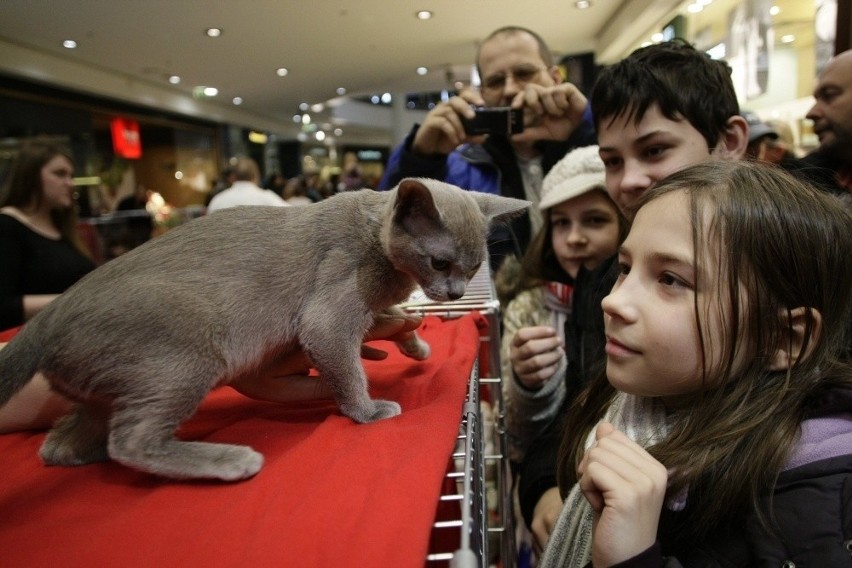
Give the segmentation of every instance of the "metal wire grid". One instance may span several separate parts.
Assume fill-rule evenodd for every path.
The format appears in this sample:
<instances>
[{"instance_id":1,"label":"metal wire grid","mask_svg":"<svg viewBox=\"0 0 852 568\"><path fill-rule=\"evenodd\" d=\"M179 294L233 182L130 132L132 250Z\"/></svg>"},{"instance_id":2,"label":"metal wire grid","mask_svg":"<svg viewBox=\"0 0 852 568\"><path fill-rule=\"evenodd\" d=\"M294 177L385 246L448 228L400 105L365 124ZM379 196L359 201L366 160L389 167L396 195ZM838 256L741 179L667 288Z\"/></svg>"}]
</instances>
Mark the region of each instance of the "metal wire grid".
<instances>
[{"instance_id":1,"label":"metal wire grid","mask_svg":"<svg viewBox=\"0 0 852 568\"><path fill-rule=\"evenodd\" d=\"M459 518L436 520L433 526L433 535L438 531L457 531L459 544L455 551L430 551L426 559L426 567L448 566L454 568L488 567L492 561L490 544L498 539L499 559L502 566L510 568L515 565L516 557L511 496L511 472L506 450L508 442L504 426L504 409L500 374L499 307L488 266L484 265L471 280L463 297L454 302L435 302L420 300L402 305L407 311L424 315L435 315L448 319L460 317L474 311L480 312L488 321L488 335L481 338L483 345L469 377L456 450L450 458L447 479L453 482L444 485L455 489L444 492L440 498L442 503L459 503ZM495 409L493 431L496 452L486 454L485 436L490 434L482 416L480 394L484 390ZM480 377L480 360L483 356L485 369L497 377ZM489 490L493 486L492 508L496 508L496 514L491 516L489 506Z\"/></svg>"}]
</instances>

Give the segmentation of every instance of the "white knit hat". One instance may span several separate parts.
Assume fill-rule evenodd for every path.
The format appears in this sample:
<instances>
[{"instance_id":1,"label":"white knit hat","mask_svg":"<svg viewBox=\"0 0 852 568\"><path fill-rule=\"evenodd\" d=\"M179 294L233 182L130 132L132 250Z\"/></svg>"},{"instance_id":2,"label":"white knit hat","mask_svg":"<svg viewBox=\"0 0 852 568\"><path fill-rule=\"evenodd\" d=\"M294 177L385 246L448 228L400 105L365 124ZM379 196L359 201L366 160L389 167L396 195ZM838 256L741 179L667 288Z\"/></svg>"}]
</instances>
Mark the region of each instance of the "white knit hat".
<instances>
[{"instance_id":1,"label":"white knit hat","mask_svg":"<svg viewBox=\"0 0 852 568\"><path fill-rule=\"evenodd\" d=\"M604 165L598 153L599 149L597 145L578 148L572 151L555 164L543 180L541 200L538 207L543 210L598 188L606 191Z\"/></svg>"}]
</instances>

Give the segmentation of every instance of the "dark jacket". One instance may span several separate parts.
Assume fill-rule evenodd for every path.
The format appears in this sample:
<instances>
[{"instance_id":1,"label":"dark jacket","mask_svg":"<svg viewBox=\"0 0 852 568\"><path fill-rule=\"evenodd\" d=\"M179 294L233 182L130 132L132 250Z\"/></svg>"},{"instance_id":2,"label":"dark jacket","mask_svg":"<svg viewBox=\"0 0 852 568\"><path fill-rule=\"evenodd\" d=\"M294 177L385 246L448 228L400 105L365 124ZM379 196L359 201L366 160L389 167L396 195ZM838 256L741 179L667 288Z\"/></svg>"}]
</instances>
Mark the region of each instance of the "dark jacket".
<instances>
[{"instance_id":1,"label":"dark jacket","mask_svg":"<svg viewBox=\"0 0 852 568\"><path fill-rule=\"evenodd\" d=\"M565 325L565 345L567 362L565 406L559 416L564 418L574 400L583 388L598 374L605 371L605 340L603 314L600 302L611 290L618 276L617 256L613 255L593 270L581 269L575 280L572 304L572 312ZM519 498L522 515L530 527L535 506L544 492L557 485L556 474L557 457L562 435L562 419L552 421L543 435L531 445L519 467Z\"/></svg>"},{"instance_id":2,"label":"dark jacket","mask_svg":"<svg viewBox=\"0 0 852 568\"><path fill-rule=\"evenodd\" d=\"M823 191L837 195L842 195L848 191L839 184L837 177L838 171L845 166L849 169L852 165L817 150L800 159L789 159L781 162L779 166L801 180L806 182Z\"/></svg>"},{"instance_id":3,"label":"dark jacket","mask_svg":"<svg viewBox=\"0 0 852 568\"><path fill-rule=\"evenodd\" d=\"M385 174L379 185L380 190L391 189L403 179L410 177L421 177L437 179L465 189L517 198L526 199L521 174L514 151L507 138L493 135L489 136L482 145L465 144L447 155L421 156L410 150L419 125L415 126L404 141L392 153L388 161ZM496 228L489 237L489 249L492 269L495 270L505 256L512 254L520 257L527 247L532 237L530 215L522 215L514 219L509 226ZM545 174L572 149L597 143L590 115L588 112L583 122L566 141L539 141L535 146L542 158L542 169Z\"/></svg>"},{"instance_id":4,"label":"dark jacket","mask_svg":"<svg viewBox=\"0 0 852 568\"><path fill-rule=\"evenodd\" d=\"M812 418L845 416L845 435L834 434L835 444L825 444L826 439L813 438L800 442L812 446L824 442L823 455L815 454L813 459L781 473L775 486L771 505L776 524L774 531L768 532L760 526L753 510L729 522L703 545L692 543L671 544L671 533L689 515L689 506L679 514L664 508L660 523L658 544L636 557L617 565L624 568L727 567L852 567L852 443L852 390L836 390L819 402L812 412Z\"/></svg>"}]
</instances>

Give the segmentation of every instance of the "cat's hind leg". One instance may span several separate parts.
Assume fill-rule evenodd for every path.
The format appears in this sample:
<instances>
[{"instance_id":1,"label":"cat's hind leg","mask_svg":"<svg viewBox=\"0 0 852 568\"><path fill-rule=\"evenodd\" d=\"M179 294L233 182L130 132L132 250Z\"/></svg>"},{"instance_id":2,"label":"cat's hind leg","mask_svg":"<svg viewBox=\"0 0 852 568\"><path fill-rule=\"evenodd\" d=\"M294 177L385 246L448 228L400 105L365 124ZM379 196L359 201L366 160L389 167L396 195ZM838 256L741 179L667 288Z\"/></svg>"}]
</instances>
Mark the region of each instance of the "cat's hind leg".
<instances>
[{"instance_id":1,"label":"cat's hind leg","mask_svg":"<svg viewBox=\"0 0 852 568\"><path fill-rule=\"evenodd\" d=\"M54 465L73 466L108 460L107 445L109 411L96 405L84 404L77 404L71 412L58 420L54 426L48 433L42 445L39 453L42 460L46 465Z\"/></svg>"},{"instance_id":2,"label":"cat's hind leg","mask_svg":"<svg viewBox=\"0 0 852 568\"><path fill-rule=\"evenodd\" d=\"M206 392L200 398L190 393L178 393L173 391L168 398L116 407L111 420L108 447L110 458L132 468L175 479L189 479L204 478L231 481L253 477L263 466L263 455L246 446L216 443L180 441L174 437L175 431L181 422L193 413Z\"/></svg>"}]
</instances>

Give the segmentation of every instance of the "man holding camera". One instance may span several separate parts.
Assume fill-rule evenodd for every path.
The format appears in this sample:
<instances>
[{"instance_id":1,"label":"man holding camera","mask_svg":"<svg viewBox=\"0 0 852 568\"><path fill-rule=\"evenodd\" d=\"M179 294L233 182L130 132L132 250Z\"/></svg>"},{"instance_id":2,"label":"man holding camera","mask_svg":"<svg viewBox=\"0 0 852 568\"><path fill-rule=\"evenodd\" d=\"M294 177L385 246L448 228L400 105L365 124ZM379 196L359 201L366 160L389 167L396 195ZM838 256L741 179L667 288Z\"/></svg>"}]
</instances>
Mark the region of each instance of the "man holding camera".
<instances>
[{"instance_id":1,"label":"man holding camera","mask_svg":"<svg viewBox=\"0 0 852 568\"><path fill-rule=\"evenodd\" d=\"M435 107L392 154L379 189L391 189L404 177L426 177L443 180L462 188L530 200L534 203L527 214L514 220L509 228L497 229L488 240L492 270L509 254L521 255L541 222L538 204L542 180L551 167L571 149L595 143L595 137L586 97L573 84L565 82L545 42L534 32L516 25L494 30L480 46L476 62L481 81L480 91L466 90ZM523 115L513 121L513 112Z\"/></svg>"}]
</instances>

